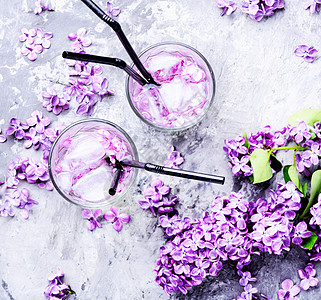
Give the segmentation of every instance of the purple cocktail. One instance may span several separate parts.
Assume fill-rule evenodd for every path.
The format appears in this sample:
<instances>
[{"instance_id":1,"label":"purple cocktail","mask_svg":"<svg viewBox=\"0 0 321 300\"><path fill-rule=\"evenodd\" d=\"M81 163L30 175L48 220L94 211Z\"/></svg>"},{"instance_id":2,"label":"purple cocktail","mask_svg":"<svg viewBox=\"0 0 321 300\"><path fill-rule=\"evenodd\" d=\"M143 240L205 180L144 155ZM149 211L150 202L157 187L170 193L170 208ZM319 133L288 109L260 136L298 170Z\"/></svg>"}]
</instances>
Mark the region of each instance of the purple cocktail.
<instances>
[{"instance_id":1,"label":"purple cocktail","mask_svg":"<svg viewBox=\"0 0 321 300\"><path fill-rule=\"evenodd\" d=\"M209 64L203 56L196 50L186 45L177 43L164 43L153 46L146 50L140 55L140 59L146 68L151 74L154 79L160 86L150 85L142 86L129 76L126 86L127 97L131 106L136 114L145 122L157 129L175 131L187 129L200 121L204 116L210 107L213 101L215 89L215 82L213 72Z\"/></svg>"},{"instance_id":2,"label":"purple cocktail","mask_svg":"<svg viewBox=\"0 0 321 300\"><path fill-rule=\"evenodd\" d=\"M51 150L49 160L49 170L51 179L55 187L62 196L69 201L84 207L93 208L102 207L114 203L124 196L125 193L134 181L137 171L130 167L123 167L116 193L113 197L109 193L109 189L113 180L115 172L117 171L116 162L125 159L138 159L137 151L135 146L129 136L118 126L110 122L98 119L88 119L88 120L77 122L67 127L57 138Z\"/></svg>"}]
</instances>

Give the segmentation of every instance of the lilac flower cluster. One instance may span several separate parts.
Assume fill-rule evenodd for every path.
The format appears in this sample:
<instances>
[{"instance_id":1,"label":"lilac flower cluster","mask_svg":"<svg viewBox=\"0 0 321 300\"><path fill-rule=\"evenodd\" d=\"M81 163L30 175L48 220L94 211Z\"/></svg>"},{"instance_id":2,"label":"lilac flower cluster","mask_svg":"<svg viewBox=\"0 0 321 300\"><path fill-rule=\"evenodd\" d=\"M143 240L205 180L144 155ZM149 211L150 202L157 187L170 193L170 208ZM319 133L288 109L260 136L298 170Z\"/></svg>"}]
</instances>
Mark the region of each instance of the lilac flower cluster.
<instances>
[{"instance_id":1,"label":"lilac flower cluster","mask_svg":"<svg viewBox=\"0 0 321 300\"><path fill-rule=\"evenodd\" d=\"M109 83L106 77L101 76L102 72L102 67L98 65L89 66L87 62L68 60L65 62L74 69L69 74L68 84L63 89L62 95L60 97L53 87L48 87L47 90L42 93L43 100L43 105L48 111L58 115L64 110L68 110L70 101L74 96L79 105L75 113L81 115L92 115L94 106L97 102L102 100L105 95L113 95L114 91L108 88ZM90 46L92 42L86 35L87 32L85 28L81 28L75 33L69 33L68 38L73 41L72 46L72 51L85 53L84 48Z\"/></svg>"},{"instance_id":2,"label":"lilac flower cluster","mask_svg":"<svg viewBox=\"0 0 321 300\"><path fill-rule=\"evenodd\" d=\"M8 170L4 181L0 183L2 196L0 198L0 216L15 216L14 207L22 209L21 214L26 220L29 216L29 212L34 204L37 204L37 202L29 198L29 190L25 188L19 190L18 185L22 179L31 184L37 184L39 188L45 188L48 190L54 190L49 177L48 166L48 160L50 149L54 141L63 127L54 130L48 127L51 123L50 119L43 116L41 112L36 110L32 112L30 118L23 122L16 118L12 118L9 122L10 126L6 130L6 136L12 136L19 140L24 141L25 148L33 148L36 150L40 149L43 153L40 162L36 162L32 157L23 158L17 157L8 164Z\"/></svg>"},{"instance_id":3,"label":"lilac flower cluster","mask_svg":"<svg viewBox=\"0 0 321 300\"><path fill-rule=\"evenodd\" d=\"M120 213L119 209L115 206L111 206L109 211L106 212L103 216L106 221L112 223L114 229L119 232L123 227L124 222L125 223L129 223L130 219L129 215L125 213ZM83 209L81 214L82 218L87 219L88 222L87 222L86 226L88 230L92 231L97 228L102 228L100 221L102 215L102 211L101 209L97 209L93 212L89 209Z\"/></svg>"},{"instance_id":4,"label":"lilac flower cluster","mask_svg":"<svg viewBox=\"0 0 321 300\"><path fill-rule=\"evenodd\" d=\"M175 168L180 168L179 166L184 162L184 158L182 157L180 152L176 151L174 146L172 145L170 148L170 153L167 159L164 163L165 168L166 167Z\"/></svg>"},{"instance_id":5,"label":"lilac flower cluster","mask_svg":"<svg viewBox=\"0 0 321 300\"><path fill-rule=\"evenodd\" d=\"M304 61L311 63L315 60L318 53L318 51L312 46L302 45L300 45L295 49L294 54L299 57L303 57Z\"/></svg>"},{"instance_id":6,"label":"lilac flower cluster","mask_svg":"<svg viewBox=\"0 0 321 300\"><path fill-rule=\"evenodd\" d=\"M49 6L46 6L42 4L42 0L36 0L35 3L34 13L37 15L41 14L44 11L53 11L53 9L48 7Z\"/></svg>"},{"instance_id":7,"label":"lilac flower cluster","mask_svg":"<svg viewBox=\"0 0 321 300\"><path fill-rule=\"evenodd\" d=\"M216 276L218 271L222 268L222 262L229 259L237 262L238 273L241 277L240 283L245 289L237 299L252 299L252 294L256 293L257 289L252 287L250 281L256 281L248 271L242 271L251 261L251 255L266 252L279 255L283 251L289 251L292 244L302 245L312 234L304 220L295 220L296 213L301 207L300 201L303 195L290 180L287 184L278 184L277 190L271 190L268 199L259 199L255 202L250 202L243 198L241 193L232 193L227 197L216 197L212 204L210 213L205 212L202 217L194 220L189 218L179 219L177 215L171 216L165 215L159 216L159 224L163 229L168 239L167 243L160 250L160 257L157 261L156 274L156 282L170 295L177 292L186 293L192 286L200 284L206 275Z\"/></svg>"},{"instance_id":8,"label":"lilac flower cluster","mask_svg":"<svg viewBox=\"0 0 321 300\"><path fill-rule=\"evenodd\" d=\"M225 145L223 149L227 154L229 159L228 163L232 170L233 174L237 176L239 175L250 176L254 173L250 161L250 156L253 151L258 148L266 150L270 150L274 153L280 149L292 149L296 150L295 159L295 164L298 172L310 175L310 168L318 164L321 156L321 145L320 122L315 122L314 126L308 126L304 121L300 121L297 126L293 126L289 125L277 131L272 131L270 126L265 126L262 131L257 132L256 134L250 133L248 137L243 136L239 136L234 139L229 140L225 140ZM282 147L287 144L289 146ZM291 142L293 146L290 145Z\"/></svg>"},{"instance_id":9,"label":"lilac flower cluster","mask_svg":"<svg viewBox=\"0 0 321 300\"><path fill-rule=\"evenodd\" d=\"M312 217L311 216L309 224L313 226L317 226L321 227L321 193L318 197L318 199L317 203L313 205L310 209L310 213Z\"/></svg>"},{"instance_id":10,"label":"lilac flower cluster","mask_svg":"<svg viewBox=\"0 0 321 300\"><path fill-rule=\"evenodd\" d=\"M64 274L60 268L58 268L58 270L57 274L53 275L48 278L49 282L44 291L44 295L46 296L47 300L61 299L65 299L70 295L76 293L71 289L70 285L67 284L63 282Z\"/></svg>"},{"instance_id":11,"label":"lilac flower cluster","mask_svg":"<svg viewBox=\"0 0 321 300\"><path fill-rule=\"evenodd\" d=\"M321 194L319 194L317 201L310 209L310 212L309 225L312 231L316 234L317 238L315 243L312 248L308 253L309 256L311 261L321 261Z\"/></svg>"},{"instance_id":12,"label":"lilac flower cluster","mask_svg":"<svg viewBox=\"0 0 321 300\"><path fill-rule=\"evenodd\" d=\"M300 209L301 205L300 203L302 195L290 180L286 185L279 184L278 190L270 190L270 195L268 199L258 199L256 203L256 207L252 216L251 215L251 220L253 223L253 230L250 235L255 244L252 244L262 252L267 252L280 255L283 250L289 251L291 243L301 246L304 239L308 238L313 234L308 229L307 223L304 221L294 220L296 216L296 212Z\"/></svg>"},{"instance_id":13,"label":"lilac flower cluster","mask_svg":"<svg viewBox=\"0 0 321 300\"><path fill-rule=\"evenodd\" d=\"M283 0L243 0L241 8L243 12L247 13L251 18L257 21L261 21L264 17L268 17L273 15L277 9L283 9L285 4Z\"/></svg>"},{"instance_id":14,"label":"lilac flower cluster","mask_svg":"<svg viewBox=\"0 0 321 300\"><path fill-rule=\"evenodd\" d=\"M151 182L150 186L145 189L144 194L144 198L138 202L142 209L150 209L154 216L156 216L156 213L163 214L167 214L172 212L178 196L173 196L169 195L170 191L170 187L164 185L163 181L157 178Z\"/></svg>"},{"instance_id":15,"label":"lilac flower cluster","mask_svg":"<svg viewBox=\"0 0 321 300\"><path fill-rule=\"evenodd\" d=\"M37 59L38 54L42 53L44 48L45 49L49 49L51 44L50 40L53 36L54 35L50 32L45 33L39 28L35 29L31 29L29 30L25 28L22 28L21 31L22 34L19 36L19 40L24 43L21 49L21 54L28 57L29 60L33 61Z\"/></svg>"},{"instance_id":16,"label":"lilac flower cluster","mask_svg":"<svg viewBox=\"0 0 321 300\"><path fill-rule=\"evenodd\" d=\"M238 269L240 270L249 263L251 254L255 253L251 239L248 233L248 228L246 224L253 209L254 203L243 199L242 194L231 193L229 197L216 197L212 204L211 213L205 212L202 217L193 220L189 218L179 219L175 216L171 217L167 216L162 216L159 218L160 224L169 239L165 245L160 250L160 257L157 261L156 274L156 282L170 295L177 292L187 293L187 290L191 288L195 285L199 285L206 275L216 276L218 271L222 269L222 261L230 259L238 262Z\"/></svg>"}]
</instances>

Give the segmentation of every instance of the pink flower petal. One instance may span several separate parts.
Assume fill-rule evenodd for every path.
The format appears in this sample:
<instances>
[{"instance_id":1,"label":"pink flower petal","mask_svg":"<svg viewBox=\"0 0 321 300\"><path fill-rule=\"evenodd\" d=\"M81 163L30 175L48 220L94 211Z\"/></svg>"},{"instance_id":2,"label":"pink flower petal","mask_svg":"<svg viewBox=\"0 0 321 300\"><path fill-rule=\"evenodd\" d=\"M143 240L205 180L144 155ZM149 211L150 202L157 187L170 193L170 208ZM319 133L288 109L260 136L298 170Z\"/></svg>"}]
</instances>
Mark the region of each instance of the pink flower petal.
<instances>
[{"instance_id":1,"label":"pink flower petal","mask_svg":"<svg viewBox=\"0 0 321 300\"><path fill-rule=\"evenodd\" d=\"M117 231L119 232L123 227L123 223L119 220L117 219L113 224L113 228Z\"/></svg>"},{"instance_id":2,"label":"pink flower petal","mask_svg":"<svg viewBox=\"0 0 321 300\"><path fill-rule=\"evenodd\" d=\"M32 61L36 60L37 56L38 55L34 52L30 52L28 56L28 58L31 62Z\"/></svg>"},{"instance_id":3,"label":"pink flower petal","mask_svg":"<svg viewBox=\"0 0 321 300\"><path fill-rule=\"evenodd\" d=\"M291 289L291 293L294 297L295 296L299 294L301 290L299 286L296 285L292 287Z\"/></svg>"},{"instance_id":4,"label":"pink flower petal","mask_svg":"<svg viewBox=\"0 0 321 300\"><path fill-rule=\"evenodd\" d=\"M43 40L42 42L42 46L47 49L50 48L51 44L52 43L48 40Z\"/></svg>"},{"instance_id":5,"label":"pink flower petal","mask_svg":"<svg viewBox=\"0 0 321 300\"><path fill-rule=\"evenodd\" d=\"M68 38L71 40L76 40L77 38L77 34L73 33L69 33L71 34L68 34Z\"/></svg>"},{"instance_id":6,"label":"pink flower petal","mask_svg":"<svg viewBox=\"0 0 321 300\"><path fill-rule=\"evenodd\" d=\"M112 207L111 205L110 210L114 215L114 216L118 216L119 214L119 209L117 207L113 206Z\"/></svg>"},{"instance_id":7,"label":"pink flower petal","mask_svg":"<svg viewBox=\"0 0 321 300\"><path fill-rule=\"evenodd\" d=\"M81 37L85 36L87 31L86 30L85 28L79 28L77 32L78 39L80 37Z\"/></svg>"},{"instance_id":8,"label":"pink flower petal","mask_svg":"<svg viewBox=\"0 0 321 300\"><path fill-rule=\"evenodd\" d=\"M81 41L83 46L86 47L90 46L92 43L90 39L86 37L84 38L82 38Z\"/></svg>"},{"instance_id":9,"label":"pink flower petal","mask_svg":"<svg viewBox=\"0 0 321 300\"><path fill-rule=\"evenodd\" d=\"M102 210L100 209L96 209L93 214L94 218L96 219L100 216L102 215Z\"/></svg>"},{"instance_id":10,"label":"pink flower petal","mask_svg":"<svg viewBox=\"0 0 321 300\"><path fill-rule=\"evenodd\" d=\"M82 218L89 219L92 215L92 213L90 209L83 209L81 213Z\"/></svg>"},{"instance_id":11,"label":"pink flower petal","mask_svg":"<svg viewBox=\"0 0 321 300\"><path fill-rule=\"evenodd\" d=\"M20 214L24 219L28 219L29 217L29 212L28 211L24 209L24 210L21 211Z\"/></svg>"},{"instance_id":12,"label":"pink flower petal","mask_svg":"<svg viewBox=\"0 0 321 300\"><path fill-rule=\"evenodd\" d=\"M25 56L29 54L30 52L30 50L25 47L21 48L21 54Z\"/></svg>"},{"instance_id":13,"label":"pink flower petal","mask_svg":"<svg viewBox=\"0 0 321 300\"><path fill-rule=\"evenodd\" d=\"M122 222L127 223L130 221L130 216L127 214L123 213L118 216L118 217Z\"/></svg>"},{"instance_id":14,"label":"pink flower petal","mask_svg":"<svg viewBox=\"0 0 321 300\"><path fill-rule=\"evenodd\" d=\"M104 216L105 220L108 222L113 222L115 219L115 215L110 211L109 211L105 213Z\"/></svg>"},{"instance_id":15,"label":"pink flower petal","mask_svg":"<svg viewBox=\"0 0 321 300\"><path fill-rule=\"evenodd\" d=\"M92 231L96 228L96 224L93 222L89 220L88 221L86 225L87 229L91 231Z\"/></svg>"},{"instance_id":16,"label":"pink flower petal","mask_svg":"<svg viewBox=\"0 0 321 300\"><path fill-rule=\"evenodd\" d=\"M294 285L292 280L290 279L285 279L282 283L281 285L284 290L290 290L293 286Z\"/></svg>"}]
</instances>

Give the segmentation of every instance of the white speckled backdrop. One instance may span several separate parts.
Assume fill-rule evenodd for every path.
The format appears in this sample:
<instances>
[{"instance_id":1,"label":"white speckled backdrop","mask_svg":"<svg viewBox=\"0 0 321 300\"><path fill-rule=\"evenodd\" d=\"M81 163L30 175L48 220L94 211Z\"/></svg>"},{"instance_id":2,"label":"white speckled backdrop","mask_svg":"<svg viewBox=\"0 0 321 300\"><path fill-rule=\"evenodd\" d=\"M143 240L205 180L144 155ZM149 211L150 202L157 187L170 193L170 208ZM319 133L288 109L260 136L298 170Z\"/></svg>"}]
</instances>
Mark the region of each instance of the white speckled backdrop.
<instances>
[{"instance_id":1,"label":"white speckled backdrop","mask_svg":"<svg viewBox=\"0 0 321 300\"><path fill-rule=\"evenodd\" d=\"M220 186L200 183L195 181L162 177L179 197L178 209L180 216L199 217L209 206L213 197L241 189L250 200L265 194L268 184L253 188L245 181L236 180L228 167L222 147L225 138L232 138L244 131L255 131L270 123L275 130L285 125L290 114L302 108L320 108L321 79L321 62L319 58L311 65L292 54L298 44L312 45L321 51L321 19L319 14L312 15L303 9L303 0L285 0L286 8L258 24L238 9L233 15L221 17L214 0L185 1L169 0L116 0L112 3L123 11L117 18L137 53L154 43L166 41L180 41L198 49L209 61L215 73L217 86L214 104L206 118L199 125L181 133L171 134L155 131L139 120L131 110L125 95L125 73L118 69L103 65L104 75L108 78L115 95L104 99L95 106L93 117L108 119L124 128L133 139L138 149L141 160L162 164L169 152L170 145L175 145L185 158L184 168L216 173L226 176L226 185ZM142 210L137 203L146 187L154 176L140 170L137 180L137 185L127 197L121 209L130 213L133 220L118 233L105 221L102 228L89 233L80 215L81 209L64 201L56 191L49 192L25 183L31 192L31 198L40 202L33 209L28 221L19 216L0 219L0 299L31 300L44 299L43 292L48 277L61 267L65 274L65 279L77 293L76 300L169 299L154 281L154 269L160 246L164 244L163 232L150 212ZM61 52L72 47L67 35L85 26L93 43L86 51L93 54L118 57L132 63L114 32L94 15L81 1L53 0L49 4L56 10L38 15L33 14L34 0L0 0L0 127L4 132L13 116L25 121L36 108L53 120L52 127L84 118L75 114L76 102L72 100L70 109L57 117L42 108L42 91L52 85L60 92L68 79L69 67L64 63ZM274 300L281 281L289 276L298 282L297 269L306 265L308 258L302 250L295 248L281 256L265 256L254 260L251 271L258 277L258 289ZM176 294L172 299L213 299L230 300L241 291L233 264L225 263L223 271L215 278L208 278L185 296ZM21 43L18 38L22 27L54 32L50 49L44 51L34 63L20 54ZM0 145L1 180L6 173L8 163L17 156L39 158L39 152L24 149L22 142L8 138L7 142ZM300 299L321 299L320 288L300 293ZM317 265L318 273L321 277L321 268ZM106 1L97 1L102 7Z\"/></svg>"}]
</instances>

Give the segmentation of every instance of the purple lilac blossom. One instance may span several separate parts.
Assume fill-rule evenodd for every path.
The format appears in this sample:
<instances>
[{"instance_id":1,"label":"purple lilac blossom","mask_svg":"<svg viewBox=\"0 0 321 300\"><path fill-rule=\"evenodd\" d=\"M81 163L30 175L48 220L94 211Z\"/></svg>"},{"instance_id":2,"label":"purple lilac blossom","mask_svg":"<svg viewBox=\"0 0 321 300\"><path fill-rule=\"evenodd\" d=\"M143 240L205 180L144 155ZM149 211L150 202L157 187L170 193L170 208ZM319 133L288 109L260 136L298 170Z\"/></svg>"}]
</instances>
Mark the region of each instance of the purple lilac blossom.
<instances>
[{"instance_id":1,"label":"purple lilac blossom","mask_svg":"<svg viewBox=\"0 0 321 300\"><path fill-rule=\"evenodd\" d=\"M216 0L216 4L218 7L222 9L221 16L227 15L231 15L237 8L236 3L234 1L226 0Z\"/></svg>"},{"instance_id":2,"label":"purple lilac blossom","mask_svg":"<svg viewBox=\"0 0 321 300\"><path fill-rule=\"evenodd\" d=\"M10 125L12 125L8 127L6 131L6 135L13 135L14 133L15 138L19 139L19 140L24 138L25 134L25 131L29 129L29 127L27 124L21 123L21 121L20 120L16 118L12 118L9 122Z\"/></svg>"},{"instance_id":3,"label":"purple lilac blossom","mask_svg":"<svg viewBox=\"0 0 321 300\"><path fill-rule=\"evenodd\" d=\"M311 236L312 234L313 233L307 230L307 225L305 221L301 221L295 226L293 226L291 234L293 244L301 245L301 242L302 244L304 238L307 238Z\"/></svg>"},{"instance_id":4,"label":"purple lilac blossom","mask_svg":"<svg viewBox=\"0 0 321 300\"><path fill-rule=\"evenodd\" d=\"M285 279L281 284L281 288L278 292L277 294L279 300L295 300L299 298L295 297L300 293L300 287L296 285L294 285L293 281L290 279Z\"/></svg>"},{"instance_id":5,"label":"purple lilac blossom","mask_svg":"<svg viewBox=\"0 0 321 300\"><path fill-rule=\"evenodd\" d=\"M54 35L50 32L48 32L44 33L40 28L37 28L36 31L37 33L34 42L36 45L40 45L44 48L46 49L50 48L51 44L50 40L53 36Z\"/></svg>"},{"instance_id":6,"label":"purple lilac blossom","mask_svg":"<svg viewBox=\"0 0 321 300\"><path fill-rule=\"evenodd\" d=\"M244 287L248 285L249 282L256 282L257 280L257 278L253 277L252 276L250 272L248 271L243 272L240 270L238 270L238 275L241 276L240 281L239 279L239 284Z\"/></svg>"},{"instance_id":7,"label":"purple lilac blossom","mask_svg":"<svg viewBox=\"0 0 321 300\"><path fill-rule=\"evenodd\" d=\"M239 270L249 262L253 247L247 235L247 230L237 228L239 223L235 218L244 212L234 205L236 200L245 205L245 213L252 211L252 204L241 199L241 194L234 193L229 197L216 197L212 205L212 209L210 213L205 212L201 218L193 220L188 218L181 220L176 216L170 217L162 215L159 219L160 225L164 230L169 238L169 241L160 250L161 258L157 261L156 274L156 282L170 295L176 292L181 292L185 294L194 285L200 284L205 276L209 275L216 276L218 271L222 268L222 261L229 259L238 261ZM250 294L255 291L248 285L245 293Z\"/></svg>"},{"instance_id":8,"label":"purple lilac blossom","mask_svg":"<svg viewBox=\"0 0 321 300\"><path fill-rule=\"evenodd\" d=\"M86 226L88 230L92 231L98 227L98 228L102 228L102 226L98 220L98 218L102 215L102 211L101 209L97 209L93 212L89 209L83 209L81 213L82 218L87 219L88 222L87 222Z\"/></svg>"},{"instance_id":9,"label":"purple lilac blossom","mask_svg":"<svg viewBox=\"0 0 321 300\"><path fill-rule=\"evenodd\" d=\"M1 135L2 131L1 127L0 130L0 143L2 143L6 142L7 139L5 135Z\"/></svg>"},{"instance_id":10,"label":"purple lilac blossom","mask_svg":"<svg viewBox=\"0 0 321 300\"><path fill-rule=\"evenodd\" d=\"M178 151L176 151L174 146L172 145L170 148L170 153L167 160L164 162L164 166L166 167L173 168L180 168L179 165L181 165L184 161L184 159Z\"/></svg>"},{"instance_id":11,"label":"purple lilac blossom","mask_svg":"<svg viewBox=\"0 0 321 300\"><path fill-rule=\"evenodd\" d=\"M46 127L51 123L50 119L47 117L43 117L43 116L42 112L36 110L31 113L31 118L27 118L26 122L29 127L31 127L35 126L36 131L39 133L44 133Z\"/></svg>"},{"instance_id":12,"label":"purple lilac blossom","mask_svg":"<svg viewBox=\"0 0 321 300\"><path fill-rule=\"evenodd\" d=\"M75 294L75 293L71 288L70 286L65 283L63 283L63 280L64 274L60 268L58 268L57 274L53 275L48 278L49 284L45 287L44 294L46 296L47 300L62 299L66 299L67 296L71 294Z\"/></svg>"},{"instance_id":13,"label":"purple lilac blossom","mask_svg":"<svg viewBox=\"0 0 321 300\"><path fill-rule=\"evenodd\" d=\"M24 43L21 49L21 54L28 57L29 60L33 61L37 59L37 55L41 53L43 53L42 52L44 48L48 48L50 47L50 43L49 39L52 38L52 33L48 32L49 33L44 33L40 28L28 30L25 28L21 28L22 35L19 36L19 40Z\"/></svg>"},{"instance_id":14,"label":"purple lilac blossom","mask_svg":"<svg viewBox=\"0 0 321 300\"><path fill-rule=\"evenodd\" d=\"M311 14L314 14L315 12L319 12L321 3L321 0L307 0L304 4L304 9L309 9Z\"/></svg>"},{"instance_id":15,"label":"purple lilac blossom","mask_svg":"<svg viewBox=\"0 0 321 300\"><path fill-rule=\"evenodd\" d=\"M243 0L241 8L243 12L247 13L251 18L257 21L261 21L264 17L268 17L272 15L273 15L275 10L284 8L284 0Z\"/></svg>"},{"instance_id":16,"label":"purple lilac blossom","mask_svg":"<svg viewBox=\"0 0 321 300\"><path fill-rule=\"evenodd\" d=\"M316 270L313 268L313 264L312 263L308 263L306 267L303 269L299 269L298 272L300 279L301 279L300 286L303 290L307 290L311 287L313 287L317 286L319 281L317 280L319 279L315 278L316 274Z\"/></svg>"},{"instance_id":17,"label":"purple lilac blossom","mask_svg":"<svg viewBox=\"0 0 321 300\"><path fill-rule=\"evenodd\" d=\"M168 195L170 192L170 187L164 185L163 181L158 178L151 182L150 186L145 189L144 194L144 199L137 201L142 209L150 209L154 216L156 216L157 211L161 213L165 213L170 212L173 210L172 208L175 204L177 197L172 197Z\"/></svg>"},{"instance_id":18,"label":"purple lilac blossom","mask_svg":"<svg viewBox=\"0 0 321 300\"><path fill-rule=\"evenodd\" d=\"M123 227L123 223L127 223L130 221L130 217L129 215L124 213L120 213L118 208L114 206L111 206L109 211L104 214L104 217L107 222L111 222L113 224L113 228L117 231L119 232Z\"/></svg>"},{"instance_id":19,"label":"purple lilac blossom","mask_svg":"<svg viewBox=\"0 0 321 300\"><path fill-rule=\"evenodd\" d=\"M106 12L109 16L113 18L118 16L120 13L121 12L120 8L114 7L113 4L109 1L107 1L106 6L107 4L107 8Z\"/></svg>"},{"instance_id":20,"label":"purple lilac blossom","mask_svg":"<svg viewBox=\"0 0 321 300\"><path fill-rule=\"evenodd\" d=\"M310 212L312 216L309 222L310 225L316 225L320 227L321 227L321 194L319 194L317 203L313 205L310 209Z\"/></svg>"},{"instance_id":21,"label":"purple lilac blossom","mask_svg":"<svg viewBox=\"0 0 321 300\"><path fill-rule=\"evenodd\" d=\"M52 11L54 10L42 4L42 0L36 0L35 3L35 7L34 12L36 15L40 14L44 11Z\"/></svg>"},{"instance_id":22,"label":"purple lilac blossom","mask_svg":"<svg viewBox=\"0 0 321 300\"><path fill-rule=\"evenodd\" d=\"M72 45L72 50L76 52L79 52L83 50L83 47L87 47L91 45L92 43L90 39L91 38L86 37L87 32L85 28L79 28L77 32L78 33L70 33L68 36L69 39L73 41L74 41Z\"/></svg>"},{"instance_id":23,"label":"purple lilac blossom","mask_svg":"<svg viewBox=\"0 0 321 300\"><path fill-rule=\"evenodd\" d=\"M303 57L303 58L306 62L311 63L315 60L318 53L318 49L317 51L313 46L302 45L300 45L295 49L294 54L299 57Z\"/></svg>"}]
</instances>

